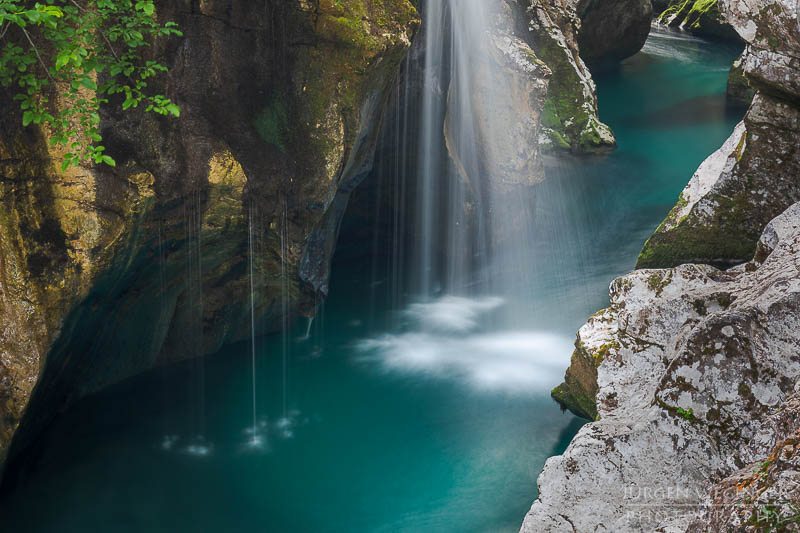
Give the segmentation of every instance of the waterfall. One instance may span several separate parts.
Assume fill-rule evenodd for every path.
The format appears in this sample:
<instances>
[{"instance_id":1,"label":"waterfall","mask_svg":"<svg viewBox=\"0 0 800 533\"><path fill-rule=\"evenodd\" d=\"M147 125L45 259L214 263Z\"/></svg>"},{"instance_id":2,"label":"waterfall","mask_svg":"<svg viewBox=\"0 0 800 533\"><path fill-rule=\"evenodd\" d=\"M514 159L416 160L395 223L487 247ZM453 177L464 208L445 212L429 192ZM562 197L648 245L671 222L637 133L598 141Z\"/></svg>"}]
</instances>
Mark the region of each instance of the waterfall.
<instances>
[{"instance_id":1,"label":"waterfall","mask_svg":"<svg viewBox=\"0 0 800 533\"><path fill-rule=\"evenodd\" d=\"M536 138L540 103L535 101L542 86L537 84L542 75L525 62L533 55L527 45L512 35L514 22L504 3L498 0L429 0L425 5L424 24L417 54L406 62L417 72L404 73L407 87L417 82L417 96L397 95L400 110L420 113L417 121L395 116L396 125L410 128L401 136L396 173L404 175L409 151L405 142L416 143L417 160L413 178L413 233L410 237L412 291L424 300L450 294L473 296L483 294L514 295L530 281L528 248L533 206L533 186L544 177ZM403 259L395 248L392 255ZM398 190L396 198L405 193Z\"/></svg>"},{"instance_id":2,"label":"waterfall","mask_svg":"<svg viewBox=\"0 0 800 533\"><path fill-rule=\"evenodd\" d=\"M502 185L509 181L496 170L503 164L493 149L494 139L512 125L498 123L505 116L496 114L499 103L509 92L505 86L508 75L497 67L492 46L492 22L497 15L493 3L482 0L462 0L454 10L448 0L432 0L426 4L424 35L425 54L419 139L421 144L417 183L417 290L424 298L443 293L463 293L486 292L490 263L500 236L495 230L507 225L495 215L508 213L508 206L493 206ZM515 206L512 215L519 215Z\"/></svg>"}]
</instances>

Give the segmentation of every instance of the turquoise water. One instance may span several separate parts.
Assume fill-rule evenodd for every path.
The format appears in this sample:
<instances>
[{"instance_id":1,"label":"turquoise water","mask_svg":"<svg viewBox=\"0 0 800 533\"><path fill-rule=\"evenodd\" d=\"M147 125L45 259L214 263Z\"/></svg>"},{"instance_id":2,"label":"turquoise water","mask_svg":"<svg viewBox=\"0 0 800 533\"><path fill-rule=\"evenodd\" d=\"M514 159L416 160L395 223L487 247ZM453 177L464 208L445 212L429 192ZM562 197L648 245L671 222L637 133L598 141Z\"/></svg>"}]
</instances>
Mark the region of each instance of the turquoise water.
<instances>
[{"instance_id":1,"label":"turquoise water","mask_svg":"<svg viewBox=\"0 0 800 533\"><path fill-rule=\"evenodd\" d=\"M301 322L287 339L275 337L258 340L256 426L254 446L249 344L234 345L205 361L205 402L199 406L196 362L164 369L128 381L83 401L59 418L41 438L38 452L30 457L29 476L6 494L0 506L0 525L7 531L76 531L467 532L481 533L515 531L536 494L536 479L547 457L561 452L582 422L561 410L548 397L567 365L575 329L606 302L609 279L631 269L641 245L671 207L696 166L726 138L738 118L723 109L726 71L738 50L657 31L644 50L616 71L597 75L602 118L616 130L620 149L605 158L550 160L550 180L541 186L535 206L535 242L530 248L531 285L520 288L519 298L529 304L524 330L505 331L482 327L506 302L491 299L442 301L395 310L385 296L391 282L369 263L337 262L329 299L305 338L307 324Z\"/></svg>"}]
</instances>

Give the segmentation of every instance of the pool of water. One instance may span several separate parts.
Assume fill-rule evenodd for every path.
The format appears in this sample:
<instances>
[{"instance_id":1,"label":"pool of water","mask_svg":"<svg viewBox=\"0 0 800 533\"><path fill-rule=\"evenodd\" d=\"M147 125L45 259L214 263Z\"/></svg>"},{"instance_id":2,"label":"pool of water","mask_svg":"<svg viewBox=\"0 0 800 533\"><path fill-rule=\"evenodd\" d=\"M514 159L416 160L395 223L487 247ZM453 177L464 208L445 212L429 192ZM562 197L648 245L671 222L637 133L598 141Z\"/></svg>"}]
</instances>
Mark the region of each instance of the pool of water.
<instances>
[{"instance_id":1,"label":"pool of water","mask_svg":"<svg viewBox=\"0 0 800 533\"><path fill-rule=\"evenodd\" d=\"M643 242L669 210L698 164L725 140L739 116L724 109L726 71L739 50L656 29L643 50L616 70L597 74L602 119L614 128L620 149L604 157L549 160L549 180L537 191L534 222L536 236L523 267L532 273L515 302L489 296L473 299L448 298L398 309L386 296L389 280L368 262L337 262L329 299L310 328L302 322L288 335L257 340L255 422L250 343L230 346L213 357L151 372L82 401L50 426L31 460L30 475L0 501L0 525L9 531L127 531L422 532L515 532L537 492L536 479L546 459L562 451L583 422L560 409L548 396L568 364L575 329L606 303L609 280L631 269ZM513 331L486 326L495 312L524 301L525 310ZM200 388L198 366L203 364L206 381Z\"/></svg>"}]
</instances>

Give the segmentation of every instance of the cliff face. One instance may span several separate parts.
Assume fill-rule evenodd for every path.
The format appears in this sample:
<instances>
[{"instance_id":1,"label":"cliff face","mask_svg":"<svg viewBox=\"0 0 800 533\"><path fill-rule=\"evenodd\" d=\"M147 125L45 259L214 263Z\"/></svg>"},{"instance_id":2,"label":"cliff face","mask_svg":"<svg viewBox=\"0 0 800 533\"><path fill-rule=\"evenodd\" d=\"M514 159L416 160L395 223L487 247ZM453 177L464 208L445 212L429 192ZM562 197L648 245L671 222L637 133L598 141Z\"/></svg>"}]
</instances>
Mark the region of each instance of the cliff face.
<instances>
[{"instance_id":1,"label":"cliff face","mask_svg":"<svg viewBox=\"0 0 800 533\"><path fill-rule=\"evenodd\" d=\"M726 272L707 265L686 265L664 270L639 270L615 280L611 286L611 306L597 314L580 330L578 343L596 362L597 382L596 405L597 421L583 426L563 455L549 459L539 479L540 496L525 519L522 532L591 531L601 526L615 532L684 531L696 520L723 521L714 504L721 493L712 491L714 483L735 474L750 463L769 461L777 445L782 454L798 423L793 419L788 430L772 420L786 410L792 394L800 390L800 273L798 266L800 239L800 204L796 204L769 224L760 242L758 259ZM761 489L737 512L750 516L763 505L782 505ZM800 493L783 491L800 504ZM782 470L794 468L780 462Z\"/></svg>"},{"instance_id":2,"label":"cliff face","mask_svg":"<svg viewBox=\"0 0 800 533\"><path fill-rule=\"evenodd\" d=\"M611 282L611 306L595 315L580 329L572 362L565 381L552 395L569 409L595 421L583 427L562 456L549 459L539 479L540 496L525 519L522 531L757 531L796 519L800 496L797 486L797 394L800 390L800 271L800 194L800 143L798 95L800 45L796 6L790 2L767 1L752 3L722 2L719 9L748 45L740 61L745 75L758 92L745 117L722 147L700 166L670 214L646 244L636 267L672 267L638 270Z\"/></svg>"},{"instance_id":3,"label":"cliff face","mask_svg":"<svg viewBox=\"0 0 800 533\"><path fill-rule=\"evenodd\" d=\"M719 8L748 44L739 63L750 85L758 92L742 123L727 142L699 168L668 217L644 246L636 268L664 267L691 262L728 266L746 261L752 256L759 236L766 223L800 198L800 142L800 66L800 30L792 17L796 15L796 4L788 1L758 2L751 6L724 1Z\"/></svg>"},{"instance_id":4,"label":"cliff face","mask_svg":"<svg viewBox=\"0 0 800 533\"><path fill-rule=\"evenodd\" d=\"M60 172L60 155L48 143L49 131L20 128L20 118L13 110L0 117L0 377L0 464L10 450L24 448L48 418L76 398L153 366L216 351L222 343L249 336L249 314L248 238L252 226L257 320L265 333L279 329L285 315L313 314L316 299L326 294L330 257L348 195L369 169L388 88L419 21L409 1L309 0L250 2L172 0L159 3L159 15L179 23L185 37L155 44L153 51L170 69L162 90L181 106L181 120L167 120L141 113L103 110L103 140L118 166L74 168ZM14 110L10 94L1 94L5 109Z\"/></svg>"},{"instance_id":5,"label":"cliff face","mask_svg":"<svg viewBox=\"0 0 800 533\"><path fill-rule=\"evenodd\" d=\"M542 2L537 0L486 0L485 5L492 18L480 43L481 52L473 65L472 98L478 129L492 133L481 141L481 150L477 154L466 153L467 158L477 158L491 180L492 193L501 210L530 192L530 186L544 179L542 154L563 151L586 153L609 151L616 145L613 132L599 120L595 83L579 51L578 38L581 21L577 13L577 1ZM445 101L448 97L449 85L448 72L435 76L426 84L423 73L427 56L424 24L400 71L376 154L376 172L354 192L354 200L345 220L343 245L368 240L387 250L399 236L411 251L418 244L412 234L419 192L416 187L422 152L420 115L424 95ZM447 134L440 147L427 147L429 151L447 154L438 170L440 192L436 198L446 198L451 187L450 177L461 175L461 157L451 137L447 117L436 117L437 127ZM471 222L476 211L471 203L467 219ZM363 253L363 247L353 247L352 254ZM449 201L440 207L443 212L450 208ZM484 127L492 122L504 127Z\"/></svg>"}]
</instances>

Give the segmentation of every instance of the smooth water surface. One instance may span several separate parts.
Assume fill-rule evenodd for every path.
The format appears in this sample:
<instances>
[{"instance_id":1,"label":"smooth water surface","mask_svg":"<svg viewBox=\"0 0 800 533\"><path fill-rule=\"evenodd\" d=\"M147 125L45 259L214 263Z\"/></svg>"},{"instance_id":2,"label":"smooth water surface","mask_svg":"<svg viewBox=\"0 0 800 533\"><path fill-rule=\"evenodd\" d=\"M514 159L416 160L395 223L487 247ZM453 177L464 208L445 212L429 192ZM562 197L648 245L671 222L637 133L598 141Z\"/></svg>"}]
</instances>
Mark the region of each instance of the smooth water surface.
<instances>
[{"instance_id":1,"label":"smooth water surface","mask_svg":"<svg viewBox=\"0 0 800 533\"><path fill-rule=\"evenodd\" d=\"M196 362L173 366L129 381L81 402L55 422L41 439L41 451L31 466L31 476L0 503L0 524L5 531L370 532L515 532L536 494L536 479L547 457L561 452L582 422L561 410L548 397L568 364L575 329L606 303L609 280L631 269L642 244L669 209L699 163L725 140L737 120L723 109L727 69L738 51L675 34L655 30L643 52L625 62L619 70L598 75L601 116L616 132L620 149L601 158L551 160L550 177L537 194L533 232L537 237L529 252L530 285L521 287L517 303L490 296L469 300L450 297L395 310L385 296L389 281L371 264L337 263L329 300L309 329L302 319L285 343L279 336L257 340L257 428L253 428L250 343L234 345L205 361L205 408L198 407ZM527 309L519 318L524 327L508 331L489 326L493 315L508 307Z\"/></svg>"}]
</instances>

